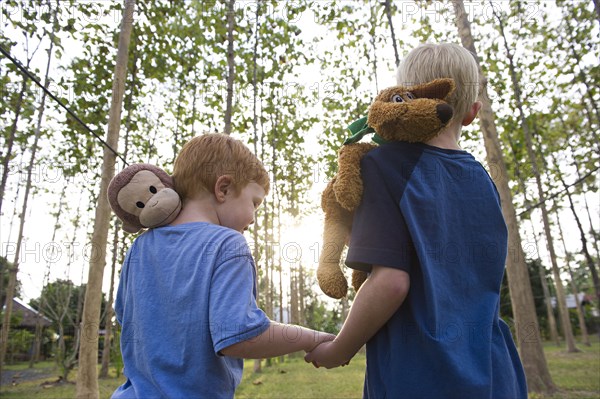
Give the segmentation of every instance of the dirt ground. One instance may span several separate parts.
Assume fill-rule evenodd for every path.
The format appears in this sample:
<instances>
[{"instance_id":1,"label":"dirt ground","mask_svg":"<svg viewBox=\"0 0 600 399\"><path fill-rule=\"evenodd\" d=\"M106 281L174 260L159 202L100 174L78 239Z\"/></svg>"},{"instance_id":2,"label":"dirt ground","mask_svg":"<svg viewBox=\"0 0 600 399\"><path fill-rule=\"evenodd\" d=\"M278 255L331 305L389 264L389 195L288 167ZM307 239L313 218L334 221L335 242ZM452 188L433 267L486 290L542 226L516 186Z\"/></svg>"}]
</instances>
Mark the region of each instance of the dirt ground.
<instances>
[{"instance_id":1,"label":"dirt ground","mask_svg":"<svg viewBox=\"0 0 600 399\"><path fill-rule=\"evenodd\" d=\"M46 368L44 369L25 369L16 371L14 370L3 370L2 375L0 381L0 386L14 385L27 381L46 378L55 378L56 374L53 370L53 368Z\"/></svg>"}]
</instances>

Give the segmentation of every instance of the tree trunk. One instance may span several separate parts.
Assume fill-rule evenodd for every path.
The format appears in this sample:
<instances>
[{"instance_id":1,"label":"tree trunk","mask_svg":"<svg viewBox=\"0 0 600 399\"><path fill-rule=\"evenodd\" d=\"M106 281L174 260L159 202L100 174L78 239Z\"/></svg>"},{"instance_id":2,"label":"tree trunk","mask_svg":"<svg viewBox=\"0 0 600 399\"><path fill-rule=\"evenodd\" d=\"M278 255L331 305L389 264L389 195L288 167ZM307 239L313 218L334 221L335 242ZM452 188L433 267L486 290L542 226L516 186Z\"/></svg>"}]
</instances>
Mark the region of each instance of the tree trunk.
<instances>
[{"instance_id":1,"label":"tree trunk","mask_svg":"<svg viewBox=\"0 0 600 399\"><path fill-rule=\"evenodd\" d=\"M592 257L589 252L588 248L586 235L578 215L575 209L574 201L567 185L560 171L558 169L558 176L565 191L568 199L570 209L578 227L580 234L580 238L582 245L582 251L585 257L587 265L591 274L596 296L596 303L598 307L600 304L600 280ZM553 155L553 160L556 165L558 165L556 158Z\"/></svg>"},{"instance_id":2,"label":"tree trunk","mask_svg":"<svg viewBox=\"0 0 600 399\"><path fill-rule=\"evenodd\" d=\"M100 378L108 378L108 373L111 347L112 331L113 304L114 296L114 284L118 258L119 233L120 227L120 222L116 218L115 222L112 253L111 270L111 280L108 301L106 306L105 327L104 345L102 354L101 369L99 375Z\"/></svg>"},{"instance_id":3,"label":"tree trunk","mask_svg":"<svg viewBox=\"0 0 600 399\"><path fill-rule=\"evenodd\" d=\"M41 348L42 329L41 320L44 314L46 303L46 296L44 293L44 289L49 283L50 274L52 262L48 260L46 267L43 286L41 294L37 317L36 318L36 326L33 351L30 361L29 368L33 368L34 363L38 362ZM56 239L56 234L60 227L59 222L66 192L67 185L64 184L59 201L59 207L56 216L52 237L50 242L54 243ZM55 255L53 251L51 259L55 259Z\"/></svg>"},{"instance_id":4,"label":"tree trunk","mask_svg":"<svg viewBox=\"0 0 600 399\"><path fill-rule=\"evenodd\" d=\"M94 228L92 239L92 252L90 256L89 272L83 312L81 344L79 354L79 363L76 394L78 399L99 397L97 376L98 334L103 275L105 265L107 239L110 220L110 207L106 196L108 184L114 175L116 155L105 146L103 157L100 191L96 208ZM109 118L106 141L111 148L118 148L118 141L124 89L126 78L128 55L128 49L133 23L133 16L135 5L135 0L125 0L114 75L112 101L109 113Z\"/></svg>"},{"instance_id":5,"label":"tree trunk","mask_svg":"<svg viewBox=\"0 0 600 399\"><path fill-rule=\"evenodd\" d=\"M300 301L299 305L300 317L300 324L305 326L306 322L306 318L305 299L306 298L305 294L304 279L304 275L302 263L299 263L299 295Z\"/></svg>"},{"instance_id":6,"label":"tree trunk","mask_svg":"<svg viewBox=\"0 0 600 399\"><path fill-rule=\"evenodd\" d=\"M578 291L575 282L575 280L571 265L572 256L567 250L566 244L562 228L559 217L557 215L557 224L559 229L559 233L565 255L566 266L569 272L570 280L570 285L572 293L574 296L578 318L579 325L581 332L581 336L583 344L587 346L591 346L587 329L585 322L584 313L578 295Z\"/></svg>"},{"instance_id":7,"label":"tree trunk","mask_svg":"<svg viewBox=\"0 0 600 399\"><path fill-rule=\"evenodd\" d=\"M24 73L21 89L17 101L15 114L8 139L6 143L7 151L3 159L3 170L0 182L0 215L1 213L3 199L6 187L6 183L10 169L10 162L12 155L12 150L17 130L18 123L22 109L23 101L26 91L29 78ZM40 40L36 47L29 56L29 47L27 43L26 47L27 61L26 60L25 69L29 69L31 63L42 42ZM54 30L51 34L51 46L53 45L54 37ZM1 365L5 357L0 357L0 373L1 371ZM48 83L47 77L44 85L47 88ZM28 44L28 38L26 35L26 40ZM3 338L0 335L0 340ZM46 78L48 75L46 71ZM10 306L12 307L12 302Z\"/></svg>"},{"instance_id":8,"label":"tree trunk","mask_svg":"<svg viewBox=\"0 0 600 399\"><path fill-rule=\"evenodd\" d=\"M397 46L393 23L392 18L391 4L391 0L385 0L384 4L390 30L390 32L395 58L395 66L398 67L400 63L400 60Z\"/></svg>"},{"instance_id":9,"label":"tree trunk","mask_svg":"<svg viewBox=\"0 0 600 399\"><path fill-rule=\"evenodd\" d=\"M298 278L292 265L291 264L289 269L290 273L290 322L293 324L299 324L299 302L297 286L297 280Z\"/></svg>"},{"instance_id":10,"label":"tree trunk","mask_svg":"<svg viewBox=\"0 0 600 399\"><path fill-rule=\"evenodd\" d=\"M377 6L377 1L373 6L369 2L370 14L370 20L371 28L370 42L372 47L373 53L373 75L375 83L375 87L376 93L379 93L378 85L377 66L377 50L375 38L376 38L376 29L377 25L376 20L377 16L375 7ZM389 19L390 25L391 28L391 19Z\"/></svg>"},{"instance_id":11,"label":"tree trunk","mask_svg":"<svg viewBox=\"0 0 600 399\"><path fill-rule=\"evenodd\" d=\"M24 75L20 91L17 100L15 114L8 139L6 143L7 148L6 153L3 159L3 170L0 185L0 211L1 213L5 189L10 167L10 162L12 155L12 150L16 133L24 96L27 86L28 78Z\"/></svg>"},{"instance_id":12,"label":"tree trunk","mask_svg":"<svg viewBox=\"0 0 600 399\"><path fill-rule=\"evenodd\" d=\"M34 343L29 365L30 368L33 368L35 362L39 361L39 354L41 347L42 330L41 321L41 317L43 313L43 295L40 299L40 303L36 321ZM49 71L51 62L54 43L55 33L58 21L57 18L59 3L58 0L53 15L53 28L50 34L50 45L47 51L48 53L48 58L44 80L44 87L47 89L49 85ZM64 186L61 192L61 196L59 202L59 209L57 213L52 237L51 242L54 243L59 224L59 220L61 213L66 186ZM41 129L41 125L44 111L47 94L43 91L38 117L36 132ZM45 277L45 282L48 284L50 267L50 263L49 261Z\"/></svg>"},{"instance_id":13,"label":"tree trunk","mask_svg":"<svg viewBox=\"0 0 600 399\"><path fill-rule=\"evenodd\" d=\"M546 305L546 309L549 325L551 341L555 342L556 346L560 346L560 339L558 333L556 319L555 319L549 291L548 283L546 278L545 269L543 265L540 261L538 270L539 274L544 296L544 301Z\"/></svg>"},{"instance_id":14,"label":"tree trunk","mask_svg":"<svg viewBox=\"0 0 600 399\"><path fill-rule=\"evenodd\" d=\"M137 71L138 73L137 65L138 55L139 51L136 45L135 36L134 34L133 41L134 39L133 58L132 62L131 85L131 89L128 95L125 99L124 107L127 111L127 115L125 125L125 135L124 140L123 159L127 160L128 153L129 147L129 142L131 127L131 118L133 111L133 104L134 92L133 88L137 87ZM148 152L148 162L149 164L150 153L150 149ZM134 28L132 26L132 34ZM125 168L126 164L122 166Z\"/></svg>"},{"instance_id":15,"label":"tree trunk","mask_svg":"<svg viewBox=\"0 0 600 399\"><path fill-rule=\"evenodd\" d=\"M118 259L124 259L118 256L119 240L119 233L121 222L117 219L115 219L111 268L111 280L109 291L109 297L106 309L105 322L105 327L106 333L104 339L104 346L102 354L101 368L99 378L107 378L109 366L112 343L112 336L113 329L111 320L114 314L113 308L114 294L114 286L117 263ZM125 133L124 140L125 144L123 152L123 159L127 160L129 147L128 145L131 126L132 106L134 94L134 88L136 83L137 69L136 61L137 59L137 51L134 50L133 59L133 66L131 84L132 90L130 90L128 95L125 99L124 107L127 112L124 129ZM124 247L124 238L121 242Z\"/></svg>"},{"instance_id":16,"label":"tree trunk","mask_svg":"<svg viewBox=\"0 0 600 399\"><path fill-rule=\"evenodd\" d=\"M557 325L551 301L551 298L545 272L545 268L542 261L539 256L540 252L539 244L535 227L530 216L528 219L531 225L532 234L534 239L537 257L539 263L538 272L544 296L544 301L546 306L546 310L549 326L551 341L555 342L557 346L560 346L560 341L557 329ZM523 176L522 176L517 154L515 150L515 144L510 134L506 134L508 141L515 160L515 174L519 184L519 186L524 198L524 204L527 208L531 202L528 197L526 183Z\"/></svg>"},{"instance_id":17,"label":"tree trunk","mask_svg":"<svg viewBox=\"0 0 600 399\"><path fill-rule=\"evenodd\" d=\"M83 285L81 285L78 296L77 308L77 312L75 318L72 322L75 328L74 336L75 340L71 354L68 359L65 360L64 373L64 380L67 381L69 373L74 367L77 362L77 356L80 348L82 331L80 327L80 323L82 315L83 309Z\"/></svg>"},{"instance_id":18,"label":"tree trunk","mask_svg":"<svg viewBox=\"0 0 600 399\"><path fill-rule=\"evenodd\" d=\"M557 346L560 346L560 341L557 329L557 325L551 301L551 297L550 294L544 266L539 256L539 248L536 231L533 223L530 218L531 226L536 246L536 252L538 255L537 259L539 263L538 271L543 292L549 326L551 341L555 342Z\"/></svg>"},{"instance_id":19,"label":"tree trunk","mask_svg":"<svg viewBox=\"0 0 600 399\"><path fill-rule=\"evenodd\" d=\"M508 183L508 176L497 134L493 112L486 88L487 81L483 74L476 51L468 17L462 0L453 0L458 32L463 46L474 54L479 66L479 71L482 107L480 114L480 120L486 151L486 157L489 167L494 169L491 174L500 195L503 213L508 229L509 256L507 258L507 275L513 311L516 323L517 342L528 383L528 389L533 392L555 392L556 388L550 375L543 350L530 282L521 241L516 215L512 201L512 196Z\"/></svg>"},{"instance_id":20,"label":"tree trunk","mask_svg":"<svg viewBox=\"0 0 600 399\"><path fill-rule=\"evenodd\" d=\"M180 77L179 86L179 94L177 107L176 124L173 135L172 140L172 146L173 154L172 163L174 164L177 154L179 150L179 142L184 140L180 136L179 132L180 128L181 119L182 103L184 95L185 87L186 87L185 82L185 78L182 73Z\"/></svg>"},{"instance_id":21,"label":"tree trunk","mask_svg":"<svg viewBox=\"0 0 600 399\"><path fill-rule=\"evenodd\" d=\"M550 224L541 177L538 169L537 156L534 150L530 131L525 116L521 96L521 91L512 54L507 41L504 30L504 24L501 17L492 7L492 11L498 21L500 30L509 64L510 75L512 82L516 105L519 112L519 117L521 126L525 139L529 161L531 165L531 170L535 177L542 216L547 248L550 256L555 283L558 307L562 326L568 352L577 352L570 322L569 314L566 304L564 289L560 276L560 272L557 261Z\"/></svg>"},{"instance_id":22,"label":"tree trunk","mask_svg":"<svg viewBox=\"0 0 600 399\"><path fill-rule=\"evenodd\" d=\"M231 134L232 128L231 123L232 117L233 95L233 87L235 76L234 42L233 34L235 27L235 0L228 0L227 23L227 27L228 31L227 36L228 41L227 50L227 62L228 66L227 85L226 110L225 113L225 128L224 130L225 134Z\"/></svg>"},{"instance_id":23,"label":"tree trunk","mask_svg":"<svg viewBox=\"0 0 600 399\"><path fill-rule=\"evenodd\" d=\"M20 226L16 246L13 266L10 270L8 285L6 291L5 309L1 335L2 339L0 346L0 375L1 373L1 365L4 361L6 353L10 326L10 320L12 313L12 304L14 296L18 271L20 250L23 238L25 221L27 209L32 182L33 167L36 160L38 145L41 134L41 128L45 105L46 94L44 91L38 110L38 117L36 127L34 133L34 141L31 150L31 154L27 172L27 177L24 198L20 218ZM44 87L47 88L49 84L49 72L51 61L51 56L54 39L53 31L50 36L51 42L48 52L48 58L45 75ZM17 118L15 118L15 130L16 128L16 122Z\"/></svg>"},{"instance_id":24,"label":"tree trunk","mask_svg":"<svg viewBox=\"0 0 600 399\"><path fill-rule=\"evenodd\" d=\"M254 154L258 156L258 141L259 141L257 125L257 69L258 47L259 40L260 16L260 0L256 4L254 31L253 60L252 58L253 72L252 78L253 98L253 144ZM258 264L259 254L259 232L260 224L256 223L253 229L254 251L253 257ZM253 372L258 373L262 372L262 359L255 359L253 367ZM263 268L263 282L268 281L267 269L257 264L258 268ZM257 302L261 294L264 299L265 306L266 304L268 296L258 290L257 295ZM258 212L254 217L258 220ZM257 285L260 290L260 285L258 282ZM266 291L268 293L268 287Z\"/></svg>"},{"instance_id":25,"label":"tree trunk","mask_svg":"<svg viewBox=\"0 0 600 399\"><path fill-rule=\"evenodd\" d=\"M273 229L277 228L277 233L275 242L277 243L278 252L276 256L279 275L279 314L281 323L289 323L291 315L288 311L288 321L284 321L283 286L283 268L281 254L281 249L280 245L281 241L281 203L280 190L276 178L274 177L274 184L275 192L274 194L276 206L273 207L272 222L273 220ZM273 157L273 172L274 176L277 174L276 164L276 157L277 149L276 140L274 139L272 143ZM279 360L282 364L285 360L285 356L283 355L279 357Z\"/></svg>"},{"instance_id":26,"label":"tree trunk","mask_svg":"<svg viewBox=\"0 0 600 399\"><path fill-rule=\"evenodd\" d=\"M75 366L77 362L77 353L79 349L81 341L81 332L79 328L75 328L74 337L75 341L73 345L73 350L70 357L66 360L66 364L64 368L63 380L67 383L70 372Z\"/></svg>"},{"instance_id":27,"label":"tree trunk","mask_svg":"<svg viewBox=\"0 0 600 399\"><path fill-rule=\"evenodd\" d=\"M600 305L600 279L593 259L587 249L587 240L579 219L575 210L573 202L569 194L569 199L570 208L574 216L580 232L580 237L582 242L582 246L588 267L590 269L596 297L596 302ZM580 168L576 158L574 150L571 143L567 139L572 155L573 161L575 165L578 177L578 179L581 179ZM590 228L593 233L594 229L587 202L584 195L584 199L588 216L588 220L590 224ZM594 243L596 253L598 262L600 262L600 253L598 249L596 236L593 234ZM565 183L561 176L561 179L564 189L570 194ZM566 127L564 132L567 133Z\"/></svg>"}]
</instances>

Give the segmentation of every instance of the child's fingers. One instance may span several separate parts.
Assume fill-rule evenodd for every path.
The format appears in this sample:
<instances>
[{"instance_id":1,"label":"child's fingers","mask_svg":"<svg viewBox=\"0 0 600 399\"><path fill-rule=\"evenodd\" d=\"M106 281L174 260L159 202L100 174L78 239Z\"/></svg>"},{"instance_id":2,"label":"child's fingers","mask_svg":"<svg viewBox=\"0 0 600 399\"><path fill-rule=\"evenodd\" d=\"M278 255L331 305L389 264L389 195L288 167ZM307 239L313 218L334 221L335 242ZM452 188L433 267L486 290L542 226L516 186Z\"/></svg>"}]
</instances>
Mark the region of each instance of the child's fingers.
<instances>
[{"instance_id":1,"label":"child's fingers","mask_svg":"<svg viewBox=\"0 0 600 399\"><path fill-rule=\"evenodd\" d=\"M319 366L316 360L314 360L311 352L308 352L305 356L304 358L305 362L309 363L313 363L312 364L315 368L319 368Z\"/></svg>"},{"instance_id":2,"label":"child's fingers","mask_svg":"<svg viewBox=\"0 0 600 399\"><path fill-rule=\"evenodd\" d=\"M311 352L310 352L306 353L306 354L304 358L305 362L310 363L314 362L313 361L313 357Z\"/></svg>"},{"instance_id":3,"label":"child's fingers","mask_svg":"<svg viewBox=\"0 0 600 399\"><path fill-rule=\"evenodd\" d=\"M336 337L336 335L335 334L327 333L320 333L318 339L321 342L325 342L334 340Z\"/></svg>"}]
</instances>

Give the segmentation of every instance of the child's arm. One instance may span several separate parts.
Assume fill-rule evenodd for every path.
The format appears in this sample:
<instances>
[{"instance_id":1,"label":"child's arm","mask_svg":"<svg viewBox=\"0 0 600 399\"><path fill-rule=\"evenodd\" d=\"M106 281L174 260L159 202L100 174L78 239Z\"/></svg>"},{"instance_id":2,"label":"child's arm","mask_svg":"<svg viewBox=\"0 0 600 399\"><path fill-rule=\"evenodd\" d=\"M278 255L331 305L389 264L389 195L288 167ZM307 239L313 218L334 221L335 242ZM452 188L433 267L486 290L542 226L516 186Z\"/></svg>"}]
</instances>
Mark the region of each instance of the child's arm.
<instances>
[{"instance_id":1,"label":"child's arm","mask_svg":"<svg viewBox=\"0 0 600 399\"><path fill-rule=\"evenodd\" d=\"M272 321L270 327L260 335L254 338L234 344L221 350L222 355L241 358L255 359L275 357L303 350L309 352L322 342L334 340L335 335L306 328L294 325L281 324Z\"/></svg>"},{"instance_id":2,"label":"child's arm","mask_svg":"<svg viewBox=\"0 0 600 399\"><path fill-rule=\"evenodd\" d=\"M321 344L305 356L305 360L312 363L317 367L322 366L328 368L336 367L348 362L365 343L383 326L402 304L409 290L410 280L408 273L398 269L380 266L373 266L372 272L356 295L355 299L348 316L339 334L335 340Z\"/></svg>"}]
</instances>

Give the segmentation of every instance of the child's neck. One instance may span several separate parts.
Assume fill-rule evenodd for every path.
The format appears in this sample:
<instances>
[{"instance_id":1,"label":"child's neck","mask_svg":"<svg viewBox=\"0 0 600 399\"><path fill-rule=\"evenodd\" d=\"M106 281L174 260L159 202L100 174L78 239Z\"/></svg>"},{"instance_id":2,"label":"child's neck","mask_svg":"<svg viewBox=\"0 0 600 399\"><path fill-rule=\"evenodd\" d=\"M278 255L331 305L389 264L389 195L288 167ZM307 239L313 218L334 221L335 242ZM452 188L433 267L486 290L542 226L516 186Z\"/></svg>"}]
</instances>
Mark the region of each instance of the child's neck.
<instances>
[{"instance_id":1,"label":"child's neck","mask_svg":"<svg viewBox=\"0 0 600 399\"><path fill-rule=\"evenodd\" d=\"M457 150L463 150L458 143L460 138L461 132L461 126L450 125L443 130L440 134L425 143L425 144L440 148L446 149Z\"/></svg>"},{"instance_id":2,"label":"child's neck","mask_svg":"<svg viewBox=\"0 0 600 399\"><path fill-rule=\"evenodd\" d=\"M204 197L184 200L181 211L175 220L170 225L176 225L195 222L206 222L214 224L219 224L219 220L212 200L208 195Z\"/></svg>"}]
</instances>

